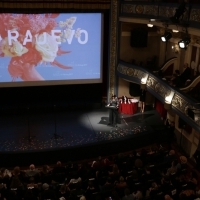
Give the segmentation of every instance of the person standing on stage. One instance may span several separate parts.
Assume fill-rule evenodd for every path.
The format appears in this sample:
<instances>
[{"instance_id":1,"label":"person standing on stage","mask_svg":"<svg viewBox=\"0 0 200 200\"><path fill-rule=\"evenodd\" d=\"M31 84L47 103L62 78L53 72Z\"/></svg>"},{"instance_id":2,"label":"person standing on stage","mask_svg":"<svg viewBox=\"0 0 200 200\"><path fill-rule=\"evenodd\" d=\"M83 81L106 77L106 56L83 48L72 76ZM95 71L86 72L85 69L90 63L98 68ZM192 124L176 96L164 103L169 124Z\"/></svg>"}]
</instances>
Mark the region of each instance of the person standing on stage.
<instances>
[{"instance_id":1,"label":"person standing on stage","mask_svg":"<svg viewBox=\"0 0 200 200\"><path fill-rule=\"evenodd\" d=\"M117 97L115 96L117 95L112 95L112 97L109 102L108 105L109 106L114 108L110 108L109 111L109 122L108 126L109 125L117 126L118 116L118 110L119 102Z\"/></svg>"},{"instance_id":2,"label":"person standing on stage","mask_svg":"<svg viewBox=\"0 0 200 200\"><path fill-rule=\"evenodd\" d=\"M141 89L140 92L140 112L144 113L142 112L144 112L145 104L146 94L146 90L145 89Z\"/></svg>"}]
</instances>

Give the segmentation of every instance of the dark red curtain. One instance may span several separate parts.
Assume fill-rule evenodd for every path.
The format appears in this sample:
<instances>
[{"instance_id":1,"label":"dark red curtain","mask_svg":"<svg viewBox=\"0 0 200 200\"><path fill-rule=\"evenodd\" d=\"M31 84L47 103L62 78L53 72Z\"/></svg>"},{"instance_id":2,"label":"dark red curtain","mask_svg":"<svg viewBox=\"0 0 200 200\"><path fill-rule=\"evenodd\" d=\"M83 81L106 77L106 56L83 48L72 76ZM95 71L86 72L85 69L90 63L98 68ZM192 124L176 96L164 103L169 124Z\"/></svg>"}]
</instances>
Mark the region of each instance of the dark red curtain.
<instances>
[{"instance_id":1,"label":"dark red curtain","mask_svg":"<svg viewBox=\"0 0 200 200\"><path fill-rule=\"evenodd\" d=\"M158 112L160 114L161 118L166 119L167 114L167 110L164 108L164 104L160 101L156 99L155 102L155 108Z\"/></svg>"}]
</instances>

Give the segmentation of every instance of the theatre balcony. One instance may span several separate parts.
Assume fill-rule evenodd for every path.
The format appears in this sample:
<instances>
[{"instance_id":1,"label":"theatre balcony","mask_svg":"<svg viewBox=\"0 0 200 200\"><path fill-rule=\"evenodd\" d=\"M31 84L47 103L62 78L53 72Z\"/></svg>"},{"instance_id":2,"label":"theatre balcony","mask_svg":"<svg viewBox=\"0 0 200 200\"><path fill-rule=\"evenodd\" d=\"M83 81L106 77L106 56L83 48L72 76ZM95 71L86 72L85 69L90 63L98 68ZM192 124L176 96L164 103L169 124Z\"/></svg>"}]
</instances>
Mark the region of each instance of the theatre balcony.
<instances>
[{"instance_id":1,"label":"theatre balcony","mask_svg":"<svg viewBox=\"0 0 200 200\"><path fill-rule=\"evenodd\" d=\"M183 146L190 146L188 152L190 155L195 138L197 138L200 131L200 106L199 102L200 98L198 93L200 85L199 81L200 79L200 35L199 31L200 23L200 4L196 1L190 1L190 3L180 3L176 1L135 1L120 0L118 19L119 26L118 35L118 44L119 48L117 64L117 75L119 78L119 84L123 85L136 84L145 88L154 99L149 103L155 106L155 101L160 101L167 113L167 117L176 122L176 128L178 132L179 138L183 135L185 139ZM182 120L185 126L179 126ZM120 95L123 91L119 89ZM188 125L190 130L186 130Z\"/></svg>"}]
</instances>

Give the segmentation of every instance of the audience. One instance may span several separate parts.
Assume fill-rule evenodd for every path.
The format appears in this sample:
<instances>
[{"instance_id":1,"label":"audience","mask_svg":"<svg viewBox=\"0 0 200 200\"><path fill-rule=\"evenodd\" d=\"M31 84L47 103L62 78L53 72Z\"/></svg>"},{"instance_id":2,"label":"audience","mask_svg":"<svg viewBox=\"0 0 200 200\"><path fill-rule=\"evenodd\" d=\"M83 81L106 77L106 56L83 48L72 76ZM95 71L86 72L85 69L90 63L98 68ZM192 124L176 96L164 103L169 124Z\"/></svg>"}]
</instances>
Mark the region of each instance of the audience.
<instances>
[{"instance_id":1,"label":"audience","mask_svg":"<svg viewBox=\"0 0 200 200\"><path fill-rule=\"evenodd\" d=\"M43 200L47 199L56 200L77 200L81 199L90 200L115 200L140 200L144 199L151 200L171 200L194 199L199 197L199 179L197 174L193 171L189 170L188 165L188 159L182 155L177 157L176 151L172 150L168 152L164 150L164 146L160 149L154 146L149 148L144 148L140 150L134 151L130 154L120 153L114 157L98 157L95 162L85 161L78 163L69 162L65 165L59 161L51 168L47 165L42 166L41 169L36 169L32 163L28 170L22 170L17 166L11 171L1 167L0 176L2 183L0 186L0 199L5 200Z\"/></svg>"}]
</instances>

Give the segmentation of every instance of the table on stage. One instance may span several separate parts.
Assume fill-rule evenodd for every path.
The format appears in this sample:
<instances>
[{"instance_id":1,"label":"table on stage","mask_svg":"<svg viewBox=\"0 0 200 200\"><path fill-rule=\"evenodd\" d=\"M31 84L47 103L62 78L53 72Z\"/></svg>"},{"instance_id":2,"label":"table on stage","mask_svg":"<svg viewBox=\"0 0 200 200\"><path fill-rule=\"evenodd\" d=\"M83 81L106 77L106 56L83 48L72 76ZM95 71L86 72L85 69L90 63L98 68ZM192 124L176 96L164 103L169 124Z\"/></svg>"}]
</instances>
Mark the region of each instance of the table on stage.
<instances>
[{"instance_id":1,"label":"table on stage","mask_svg":"<svg viewBox=\"0 0 200 200\"><path fill-rule=\"evenodd\" d=\"M121 102L119 104L119 113L126 114L135 114L137 112L138 106L138 102L140 102L136 99L129 99L129 102L131 103L127 103Z\"/></svg>"}]
</instances>

